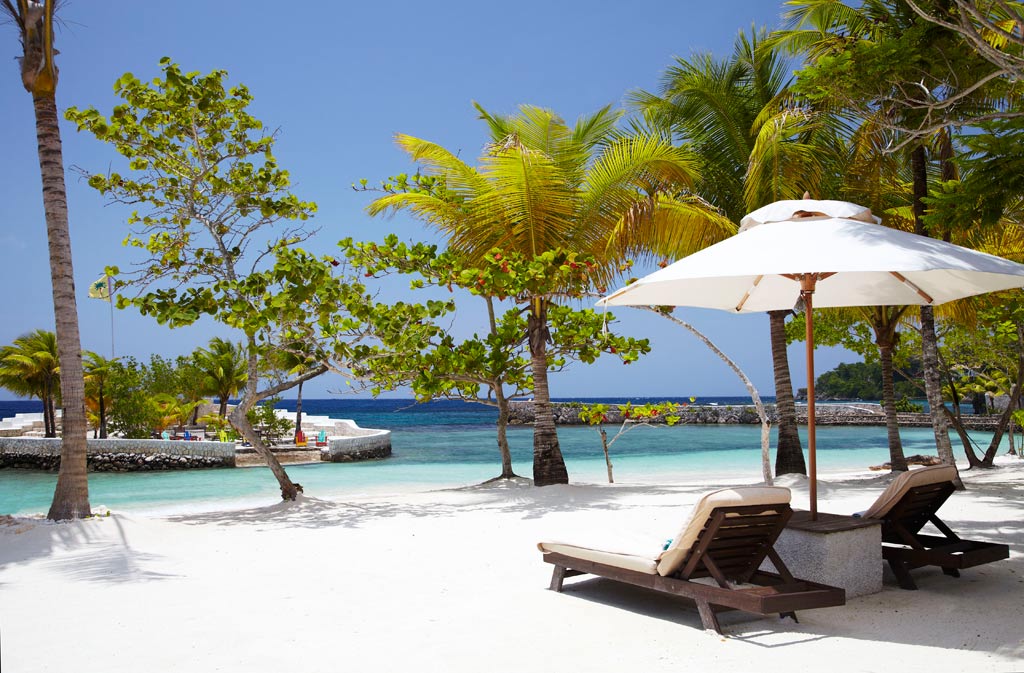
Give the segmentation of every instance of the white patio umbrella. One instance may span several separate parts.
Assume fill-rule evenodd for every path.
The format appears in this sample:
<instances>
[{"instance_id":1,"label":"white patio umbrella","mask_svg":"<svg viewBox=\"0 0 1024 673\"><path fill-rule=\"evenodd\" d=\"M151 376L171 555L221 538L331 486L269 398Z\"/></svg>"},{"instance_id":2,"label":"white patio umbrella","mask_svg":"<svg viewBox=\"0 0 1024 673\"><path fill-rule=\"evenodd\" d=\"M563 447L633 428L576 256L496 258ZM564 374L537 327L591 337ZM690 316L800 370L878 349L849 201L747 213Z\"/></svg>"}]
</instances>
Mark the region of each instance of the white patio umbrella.
<instances>
[{"instance_id":1,"label":"white patio umbrella","mask_svg":"<svg viewBox=\"0 0 1024 673\"><path fill-rule=\"evenodd\" d=\"M802 297L805 304L807 332L808 448L811 513L815 518L817 510L812 306L823 307L936 304L993 291L1024 287L1024 265L941 241L883 227L869 209L848 202L804 199L774 202L743 217L739 234L693 254L601 299L601 305L665 305L713 308L739 313L792 309Z\"/></svg>"}]
</instances>

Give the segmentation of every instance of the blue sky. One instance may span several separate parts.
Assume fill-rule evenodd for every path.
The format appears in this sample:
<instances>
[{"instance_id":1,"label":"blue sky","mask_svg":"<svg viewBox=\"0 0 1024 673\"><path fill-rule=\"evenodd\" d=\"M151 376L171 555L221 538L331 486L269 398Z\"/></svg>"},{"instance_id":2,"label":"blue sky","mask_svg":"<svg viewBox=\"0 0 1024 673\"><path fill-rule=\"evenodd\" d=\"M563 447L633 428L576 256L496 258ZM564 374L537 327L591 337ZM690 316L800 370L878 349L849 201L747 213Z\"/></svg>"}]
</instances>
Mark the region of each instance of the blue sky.
<instances>
[{"instance_id":1,"label":"blue sky","mask_svg":"<svg viewBox=\"0 0 1024 673\"><path fill-rule=\"evenodd\" d=\"M391 140L398 131L434 141L475 158L487 138L471 104L474 99L493 112L508 113L524 102L550 108L570 120L610 103L618 106L631 88L656 90L660 75L675 57L706 51L727 56L738 32L753 25L777 26L782 4L764 0L724 0L720 2L648 2L636 5L599 1L491 3L468 2L300 3L183 0L176 3L70 2L57 38L59 74L58 107L95 107L107 114L116 102L111 86L122 73L131 72L145 81L158 74L158 59L168 55L186 70L227 69L231 81L247 84L256 99L250 110L269 128L280 130L276 151L280 165L290 171L297 196L318 203L314 249L329 253L340 238L379 239L391 231L408 240L431 240L429 233L409 218L371 219L362 212L370 197L349 189L362 176L375 181L412 168ZM14 57L20 52L13 25L0 26L0 54L8 54L0 88L0 203L0 286L7 289L0 322L0 345L32 329L53 327L46 242L31 100L21 85ZM645 312L624 308L617 311L620 332L652 339L653 354L627 367L611 361L555 374L550 383L554 397L618 395L733 395L746 393L738 378L687 332ZM111 148L62 123L74 261L83 347L107 355L112 345L109 305L86 297L88 287L109 263L126 268L136 258L120 244L125 234L125 211L108 205L70 170L73 166L103 172L116 158ZM773 394L767 315L735 316L708 310L682 309L679 315L702 330L741 366L764 395ZM130 311L114 311L115 353L147 360L152 352L171 357L190 352L215 335L240 338L212 321L172 331ZM346 387L338 376L325 376L306 385L307 397L325 397ZM858 357L837 349L817 349L818 373ZM793 380L802 387L805 375L802 343L790 348ZM460 328L469 331L482 321L472 300L460 307Z\"/></svg>"}]
</instances>

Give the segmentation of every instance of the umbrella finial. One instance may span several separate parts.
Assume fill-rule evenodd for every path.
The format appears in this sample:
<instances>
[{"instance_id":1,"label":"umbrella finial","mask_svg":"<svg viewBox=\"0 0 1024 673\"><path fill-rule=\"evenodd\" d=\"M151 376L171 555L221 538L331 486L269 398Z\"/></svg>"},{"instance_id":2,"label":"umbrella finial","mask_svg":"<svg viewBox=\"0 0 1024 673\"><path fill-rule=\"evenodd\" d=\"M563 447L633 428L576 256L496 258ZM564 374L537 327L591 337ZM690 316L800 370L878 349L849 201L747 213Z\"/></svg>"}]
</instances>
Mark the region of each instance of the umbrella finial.
<instances>
[{"instance_id":1,"label":"umbrella finial","mask_svg":"<svg viewBox=\"0 0 1024 673\"><path fill-rule=\"evenodd\" d=\"M811 198L809 191L805 191L802 198L805 200L810 200Z\"/></svg>"}]
</instances>

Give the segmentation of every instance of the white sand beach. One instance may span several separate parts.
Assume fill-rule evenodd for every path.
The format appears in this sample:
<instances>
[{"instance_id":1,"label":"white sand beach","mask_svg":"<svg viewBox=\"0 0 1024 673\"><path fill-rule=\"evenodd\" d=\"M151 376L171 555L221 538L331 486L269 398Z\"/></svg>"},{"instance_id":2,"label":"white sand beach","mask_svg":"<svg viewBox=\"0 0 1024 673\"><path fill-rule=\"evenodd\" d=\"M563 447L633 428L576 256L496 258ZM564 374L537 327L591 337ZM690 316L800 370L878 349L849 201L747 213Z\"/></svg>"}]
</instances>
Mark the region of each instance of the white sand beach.
<instances>
[{"instance_id":1,"label":"white sand beach","mask_svg":"<svg viewBox=\"0 0 1024 673\"><path fill-rule=\"evenodd\" d=\"M564 594L547 591L551 571L534 545L541 539L630 538L656 544L673 535L707 485L575 485L537 489L523 485L491 485L456 490L394 494L333 501L309 497L255 509L157 517L121 514L58 525L34 518L7 518L0 523L0 666L3 672L318 671L692 671L1024 671L1021 613L1024 594L1024 461L1002 457L996 470L963 472L969 490L953 495L940 514L964 537L1009 543L1009 560L967 570L956 580L929 568L915 571L920 591L901 591L888 574L883 592L849 600L846 607L801 611L799 621L723 615L724 637L703 630L696 610L679 600L593 578L567 580ZM820 510L849 513L866 508L882 490L889 477L865 472L820 483ZM789 478L795 508L807 506L805 483Z\"/></svg>"}]
</instances>

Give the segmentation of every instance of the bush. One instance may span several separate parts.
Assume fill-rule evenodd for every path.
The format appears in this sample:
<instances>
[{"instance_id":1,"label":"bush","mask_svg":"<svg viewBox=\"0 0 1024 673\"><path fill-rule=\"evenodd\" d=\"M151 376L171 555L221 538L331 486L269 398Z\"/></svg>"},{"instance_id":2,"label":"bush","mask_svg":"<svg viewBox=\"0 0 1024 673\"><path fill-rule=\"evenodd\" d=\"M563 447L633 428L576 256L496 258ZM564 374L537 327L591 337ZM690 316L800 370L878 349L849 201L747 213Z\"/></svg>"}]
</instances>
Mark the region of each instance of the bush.
<instances>
[{"instance_id":1,"label":"bush","mask_svg":"<svg viewBox=\"0 0 1024 673\"><path fill-rule=\"evenodd\" d=\"M895 407L897 412L914 413L921 413L925 410L922 405L915 404L909 400L907 396L903 396L903 397L895 401Z\"/></svg>"}]
</instances>

